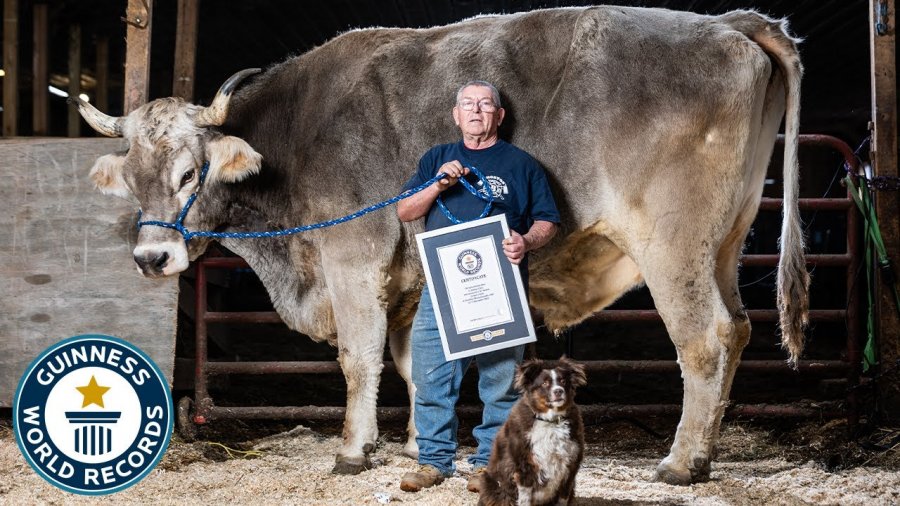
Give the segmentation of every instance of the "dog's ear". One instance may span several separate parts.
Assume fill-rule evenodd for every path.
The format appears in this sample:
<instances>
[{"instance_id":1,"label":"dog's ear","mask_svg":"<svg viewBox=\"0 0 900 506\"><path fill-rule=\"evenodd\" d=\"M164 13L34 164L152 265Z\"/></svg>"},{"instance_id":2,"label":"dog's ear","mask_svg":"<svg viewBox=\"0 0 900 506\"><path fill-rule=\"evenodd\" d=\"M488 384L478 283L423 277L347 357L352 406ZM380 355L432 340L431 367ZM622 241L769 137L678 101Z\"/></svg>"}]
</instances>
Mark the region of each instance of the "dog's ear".
<instances>
[{"instance_id":1,"label":"dog's ear","mask_svg":"<svg viewBox=\"0 0 900 506\"><path fill-rule=\"evenodd\" d=\"M564 355L559 360L558 366L569 378L570 384L574 387L578 387L586 385L587 381L584 365L573 361Z\"/></svg>"},{"instance_id":2,"label":"dog's ear","mask_svg":"<svg viewBox=\"0 0 900 506\"><path fill-rule=\"evenodd\" d=\"M519 366L515 376L515 381L514 386L521 392L526 392L531 383L532 383L541 372L544 369L542 361L534 359L525 362Z\"/></svg>"}]
</instances>

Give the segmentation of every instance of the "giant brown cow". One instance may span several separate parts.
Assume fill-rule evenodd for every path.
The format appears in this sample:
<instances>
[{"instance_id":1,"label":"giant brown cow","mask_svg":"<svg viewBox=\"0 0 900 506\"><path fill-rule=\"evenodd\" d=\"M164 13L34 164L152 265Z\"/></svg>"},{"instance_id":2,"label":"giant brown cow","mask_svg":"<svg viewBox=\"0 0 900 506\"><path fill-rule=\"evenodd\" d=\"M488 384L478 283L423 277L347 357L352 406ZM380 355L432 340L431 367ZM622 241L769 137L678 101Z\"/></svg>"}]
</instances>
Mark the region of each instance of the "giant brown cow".
<instances>
[{"instance_id":1,"label":"giant brown cow","mask_svg":"<svg viewBox=\"0 0 900 506\"><path fill-rule=\"evenodd\" d=\"M128 138L128 152L100 157L91 171L92 179L104 192L135 195L146 219L173 222L192 192L200 195L184 222L190 230L252 230L285 228L339 216L394 195L412 173L419 156L431 146L458 138L450 113L457 86L471 79L491 80L502 91L509 117L500 134L533 154L547 170L563 215L563 232L532 260L531 300L554 330L576 324L634 287L646 282L676 348L684 382L684 408L672 449L657 467L657 479L684 484L707 476L739 356L751 333L738 291L737 272L742 244L755 217L779 124L786 111L784 180L785 204L777 285L783 342L795 362L802 348L809 290L797 205L797 140L801 66L796 45L783 22L749 10L709 16L659 9L595 7L551 9L511 15L481 16L448 26L425 29L370 29L350 31L306 53L272 67L231 95L245 71L226 82L209 108L170 98L154 100L124 117L109 117L82 101L78 106L85 119L100 133ZM413 238L422 225L401 223L392 212L379 212L339 226L285 238L220 241L246 259L264 283L279 314L290 328L337 346L348 389L343 445L337 456L335 472L358 472L366 468L377 440L375 406L384 345L388 337L399 371L409 381L408 329L423 280ZM133 256L147 276L177 274L206 249L209 239L186 241L174 230L144 225ZM211 164L208 178L199 189L198 172L205 160ZM412 424L405 453L416 453Z\"/></svg>"}]
</instances>

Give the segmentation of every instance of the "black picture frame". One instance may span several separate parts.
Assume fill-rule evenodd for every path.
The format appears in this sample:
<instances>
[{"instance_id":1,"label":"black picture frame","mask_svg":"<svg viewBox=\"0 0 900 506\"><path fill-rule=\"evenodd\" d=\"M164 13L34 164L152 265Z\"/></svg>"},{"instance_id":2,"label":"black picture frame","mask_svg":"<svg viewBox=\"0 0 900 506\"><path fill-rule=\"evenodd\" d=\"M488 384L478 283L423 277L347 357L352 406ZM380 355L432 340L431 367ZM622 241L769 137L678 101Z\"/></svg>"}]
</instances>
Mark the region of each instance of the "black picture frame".
<instances>
[{"instance_id":1,"label":"black picture frame","mask_svg":"<svg viewBox=\"0 0 900 506\"><path fill-rule=\"evenodd\" d=\"M502 240L510 235L505 215L498 215L418 234L416 238L440 332L445 359L452 360L537 341L536 336L519 268L508 260L503 253Z\"/></svg>"}]
</instances>

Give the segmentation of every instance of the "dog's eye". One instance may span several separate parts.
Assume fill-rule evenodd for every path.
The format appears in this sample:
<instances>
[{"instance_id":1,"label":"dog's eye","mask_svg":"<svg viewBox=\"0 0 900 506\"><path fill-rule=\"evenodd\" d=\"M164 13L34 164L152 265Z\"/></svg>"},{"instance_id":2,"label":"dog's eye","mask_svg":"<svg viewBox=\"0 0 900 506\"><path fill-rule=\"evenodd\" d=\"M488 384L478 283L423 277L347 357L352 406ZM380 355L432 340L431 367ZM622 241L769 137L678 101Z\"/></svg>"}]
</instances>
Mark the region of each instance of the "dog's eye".
<instances>
[{"instance_id":1,"label":"dog's eye","mask_svg":"<svg viewBox=\"0 0 900 506\"><path fill-rule=\"evenodd\" d=\"M559 383L561 386L565 386L566 382L567 381L563 378L560 378L559 381Z\"/></svg>"},{"instance_id":2,"label":"dog's eye","mask_svg":"<svg viewBox=\"0 0 900 506\"><path fill-rule=\"evenodd\" d=\"M547 381L545 380L542 384L543 387L545 388L549 387L549 381Z\"/></svg>"}]
</instances>

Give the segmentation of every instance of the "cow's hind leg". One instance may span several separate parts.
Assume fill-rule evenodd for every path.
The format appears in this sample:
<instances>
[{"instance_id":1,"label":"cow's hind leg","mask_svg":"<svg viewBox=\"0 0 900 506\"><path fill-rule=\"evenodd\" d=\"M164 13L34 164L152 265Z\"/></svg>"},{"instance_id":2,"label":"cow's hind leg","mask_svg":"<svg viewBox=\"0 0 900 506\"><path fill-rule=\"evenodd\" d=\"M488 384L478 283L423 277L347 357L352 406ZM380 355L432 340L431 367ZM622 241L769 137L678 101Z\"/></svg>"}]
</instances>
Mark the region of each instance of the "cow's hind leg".
<instances>
[{"instance_id":1,"label":"cow's hind leg","mask_svg":"<svg viewBox=\"0 0 900 506\"><path fill-rule=\"evenodd\" d=\"M712 250L705 241L701 244L686 245L659 244L646 250L640 261L645 279L677 351L684 384L683 412L670 453L657 467L656 479L667 483L684 485L708 476L712 449L719 423L727 403L727 390L730 385L729 368L729 357L735 346L737 333L731 314L723 300L715 276Z\"/></svg>"},{"instance_id":2,"label":"cow's hind leg","mask_svg":"<svg viewBox=\"0 0 900 506\"><path fill-rule=\"evenodd\" d=\"M755 205L753 209L744 212L719 249L716 262L715 278L723 301L729 312L734 329L733 337L724 343L727 349L726 361L721 396L724 402L728 402L733 381L743 350L749 342L751 333L751 323L744 309L739 290L738 279L738 263L745 238L755 215ZM721 416L716 421L712 435L710 457L715 458L715 446L718 442ZM708 462L704 469L698 473L698 479L708 478L710 467Z\"/></svg>"},{"instance_id":3,"label":"cow's hind leg","mask_svg":"<svg viewBox=\"0 0 900 506\"><path fill-rule=\"evenodd\" d=\"M410 328L408 327L399 331L391 332L389 337L390 348L394 363L400 376L406 381L409 398L410 415L408 422L407 431L408 437L403 449L402 454L413 459L418 459L418 447L416 441L417 432L414 421L415 394L416 388L412 380L410 340Z\"/></svg>"}]
</instances>

